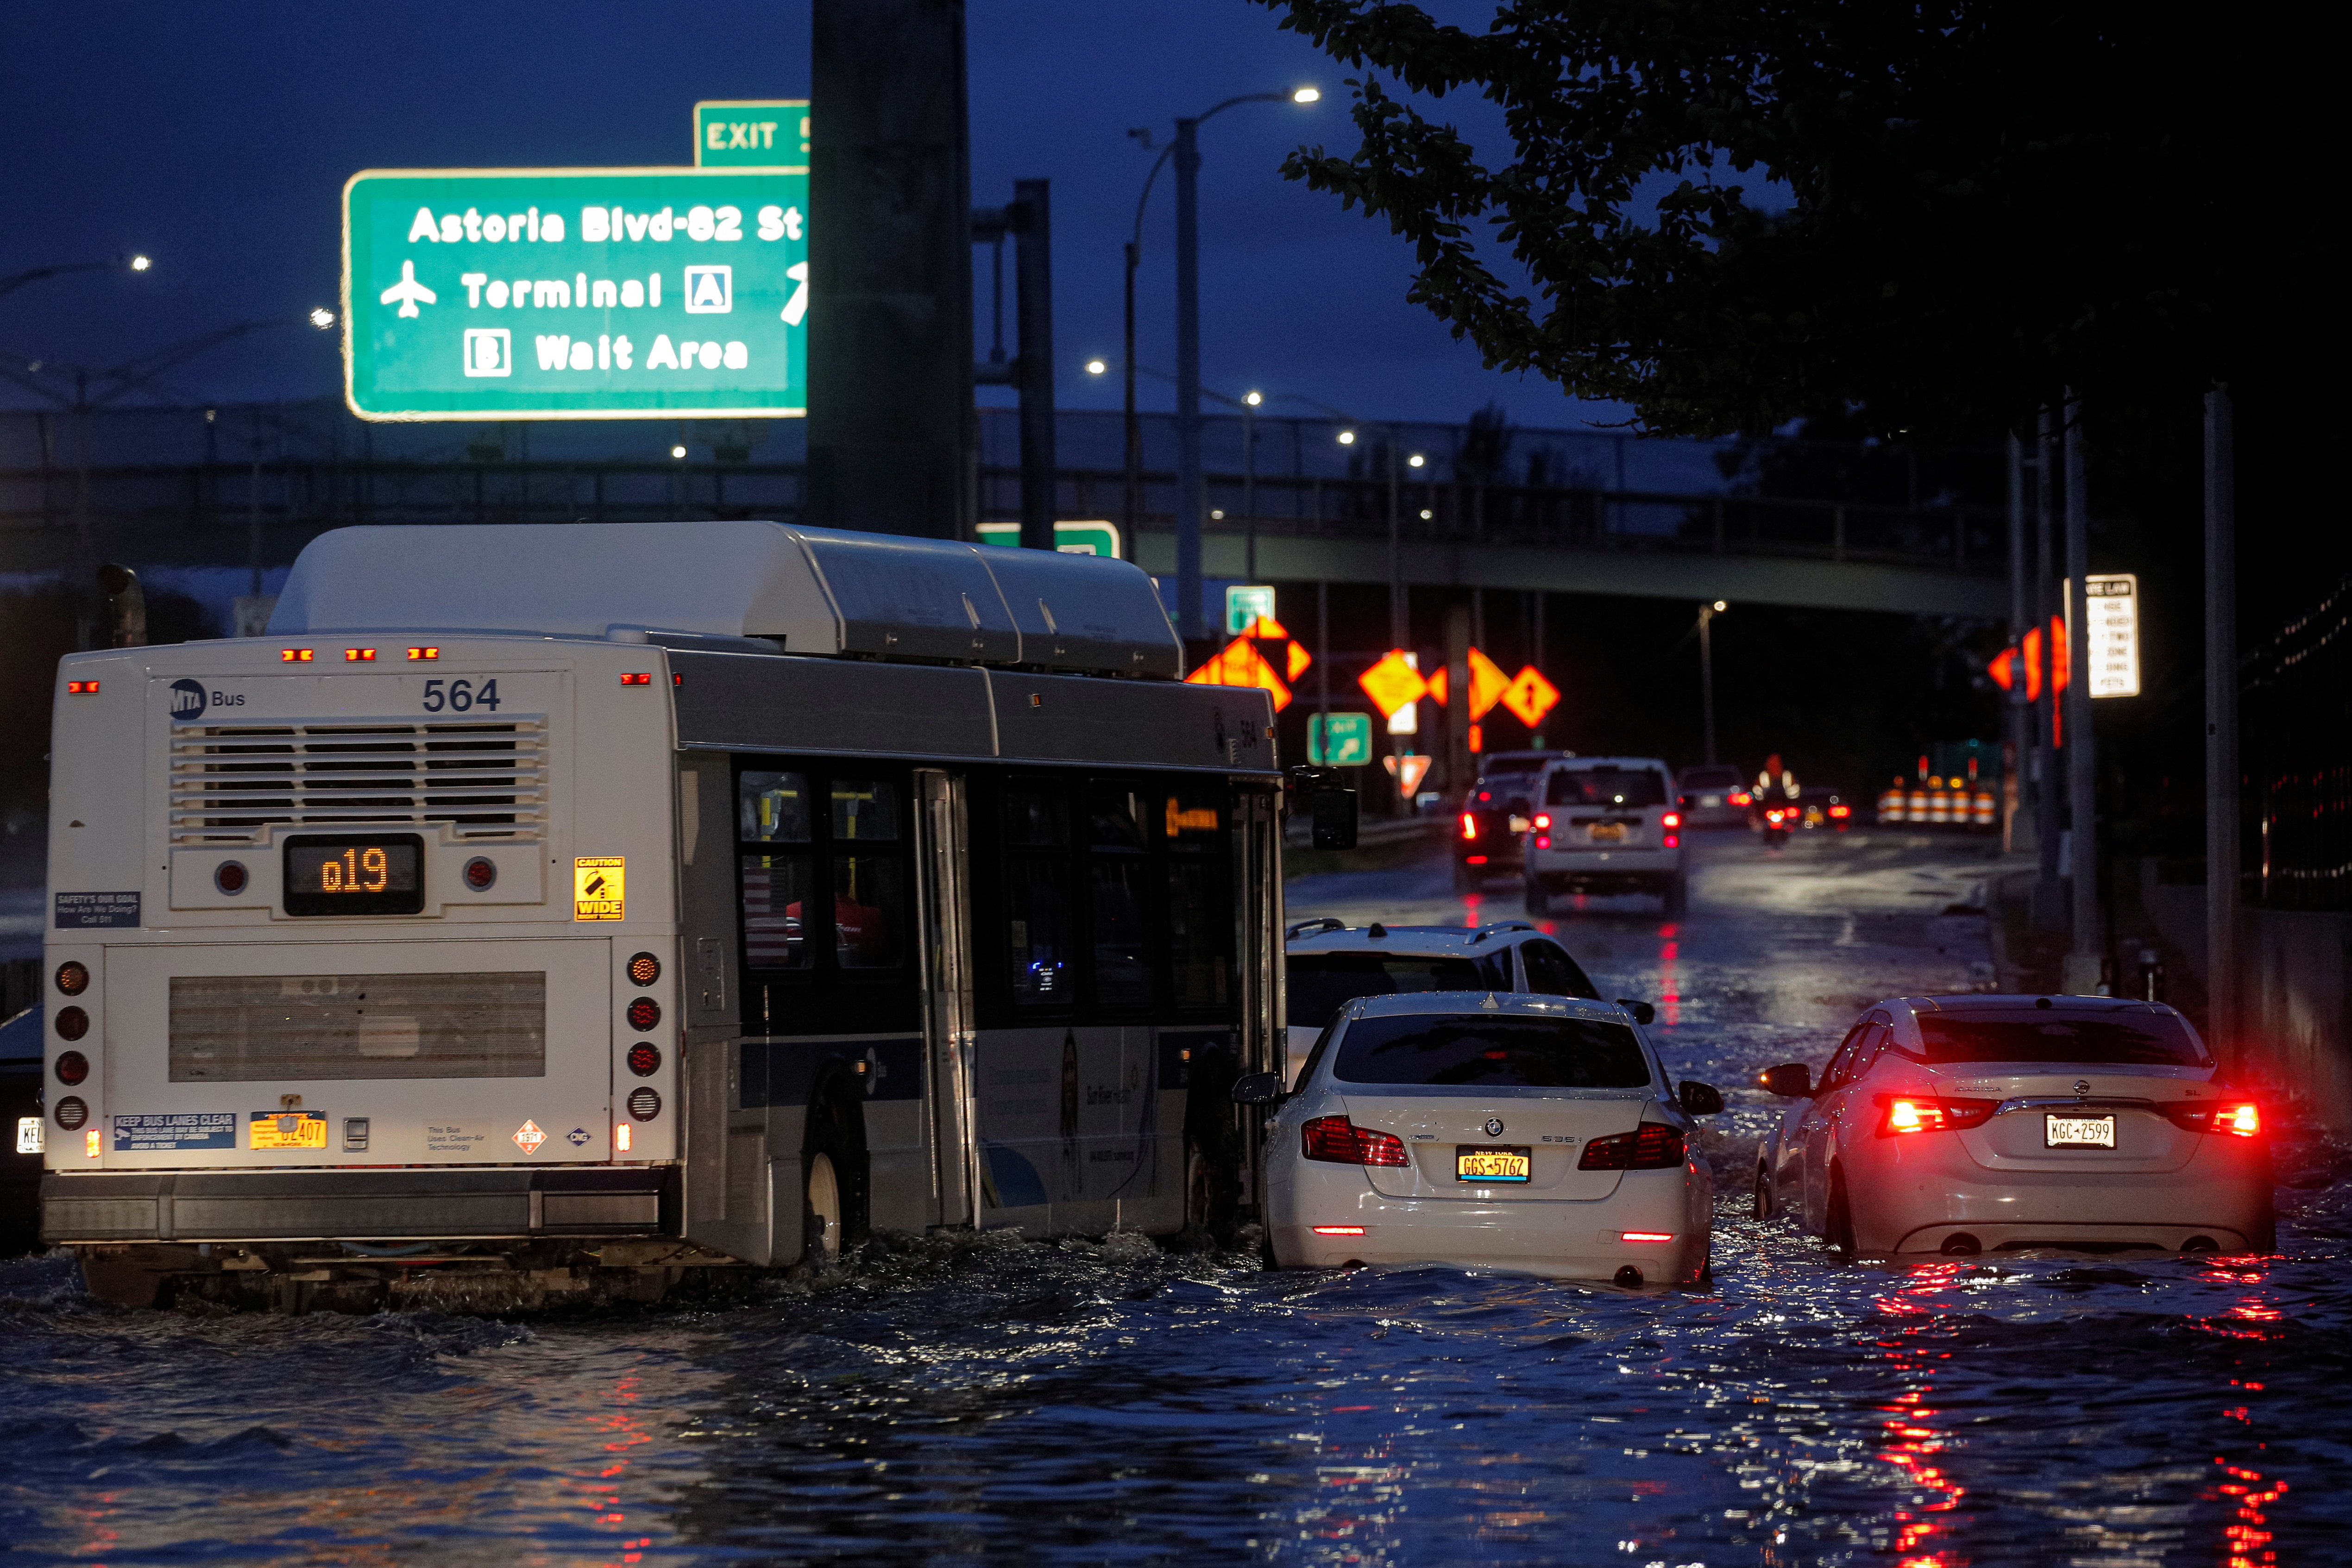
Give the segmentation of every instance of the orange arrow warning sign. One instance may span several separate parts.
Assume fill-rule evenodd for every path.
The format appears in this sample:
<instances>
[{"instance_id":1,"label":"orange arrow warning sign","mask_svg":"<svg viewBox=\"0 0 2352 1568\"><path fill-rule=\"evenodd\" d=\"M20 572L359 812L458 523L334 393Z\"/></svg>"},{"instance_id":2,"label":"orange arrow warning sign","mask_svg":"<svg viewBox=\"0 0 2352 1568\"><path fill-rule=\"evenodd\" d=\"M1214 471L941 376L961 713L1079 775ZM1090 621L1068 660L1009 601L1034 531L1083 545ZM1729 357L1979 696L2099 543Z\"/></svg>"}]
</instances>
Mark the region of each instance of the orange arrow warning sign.
<instances>
[{"instance_id":1,"label":"orange arrow warning sign","mask_svg":"<svg viewBox=\"0 0 2352 1568\"><path fill-rule=\"evenodd\" d=\"M1257 688L1267 691L1277 713L1288 706L1294 695L1281 675L1269 664L1251 638L1236 636L1222 650L1186 676L1186 683Z\"/></svg>"}]
</instances>

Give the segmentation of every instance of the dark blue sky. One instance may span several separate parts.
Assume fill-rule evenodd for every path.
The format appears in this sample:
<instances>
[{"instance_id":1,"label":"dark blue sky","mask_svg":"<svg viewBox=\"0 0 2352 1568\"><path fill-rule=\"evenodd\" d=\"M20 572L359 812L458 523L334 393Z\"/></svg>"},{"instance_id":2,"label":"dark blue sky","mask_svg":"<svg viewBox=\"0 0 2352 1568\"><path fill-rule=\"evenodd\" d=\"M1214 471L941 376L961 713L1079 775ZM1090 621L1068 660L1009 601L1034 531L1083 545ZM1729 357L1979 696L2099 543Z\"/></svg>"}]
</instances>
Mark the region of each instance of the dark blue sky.
<instances>
[{"instance_id":1,"label":"dark blue sky","mask_svg":"<svg viewBox=\"0 0 2352 1568\"><path fill-rule=\"evenodd\" d=\"M684 164L696 99L806 96L810 29L806 2L621 4L189 5L102 1L0 11L0 145L5 148L0 272L140 249L158 262L143 278L101 275L44 281L0 300L0 353L107 366L244 319L299 314L337 298L341 183L362 167ZM1120 251L1151 156L1126 135L1238 93L1314 82L1328 95L1321 106L1243 105L1203 128L1203 371L1212 388L1295 392L1374 416L1453 421L1495 398L1523 425L1571 425L1616 412L1573 403L1542 381L1495 375L1405 295L1411 256L1384 228L1279 178L1281 156L1301 140L1353 147L1341 70L1244 0L972 0L969 26L974 201L1000 203L1018 176L1053 180L1061 402L1065 407L1117 407L1116 378L1090 382L1080 368L1090 354L1117 358L1120 330ZM325 335L285 328L215 349L169 377L171 391L201 401L330 394L338 388L337 347ZM1140 362L1173 370L1172 190L1164 174L1146 221ZM1169 407L1170 388L1145 378L1145 406ZM0 404L31 406L31 395L0 385Z\"/></svg>"}]
</instances>

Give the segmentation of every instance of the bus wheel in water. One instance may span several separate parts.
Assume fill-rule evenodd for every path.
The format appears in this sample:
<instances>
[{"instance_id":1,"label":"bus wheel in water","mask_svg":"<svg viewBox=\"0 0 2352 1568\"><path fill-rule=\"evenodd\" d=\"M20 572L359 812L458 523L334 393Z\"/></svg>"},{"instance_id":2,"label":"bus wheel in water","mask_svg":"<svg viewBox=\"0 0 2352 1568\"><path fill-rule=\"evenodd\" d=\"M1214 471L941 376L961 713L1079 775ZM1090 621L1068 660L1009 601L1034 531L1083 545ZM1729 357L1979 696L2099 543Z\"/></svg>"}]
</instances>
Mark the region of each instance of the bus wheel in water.
<instances>
[{"instance_id":1,"label":"bus wheel in water","mask_svg":"<svg viewBox=\"0 0 2352 1568\"><path fill-rule=\"evenodd\" d=\"M819 1267L839 1259L843 1230L842 1190L831 1152L813 1151L805 1163L805 1185L803 1261Z\"/></svg>"}]
</instances>

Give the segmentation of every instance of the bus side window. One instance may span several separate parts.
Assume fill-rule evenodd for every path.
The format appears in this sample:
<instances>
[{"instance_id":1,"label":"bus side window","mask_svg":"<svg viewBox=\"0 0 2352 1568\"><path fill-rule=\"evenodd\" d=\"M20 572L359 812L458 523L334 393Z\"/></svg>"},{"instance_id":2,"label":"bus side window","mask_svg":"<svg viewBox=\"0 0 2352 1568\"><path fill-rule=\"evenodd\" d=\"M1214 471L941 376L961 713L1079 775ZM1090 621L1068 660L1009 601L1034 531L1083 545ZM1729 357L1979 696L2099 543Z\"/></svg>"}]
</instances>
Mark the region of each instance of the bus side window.
<instances>
[{"instance_id":1,"label":"bus side window","mask_svg":"<svg viewBox=\"0 0 2352 1568\"><path fill-rule=\"evenodd\" d=\"M1152 970L1149 928L1150 875L1148 828L1151 793L1140 784L1097 778L1087 782L1088 851L1087 871L1087 905L1096 1002L1106 1008L1146 1009L1152 1000Z\"/></svg>"},{"instance_id":2,"label":"bus side window","mask_svg":"<svg viewBox=\"0 0 2352 1568\"><path fill-rule=\"evenodd\" d=\"M1017 1008L1060 1008L1072 1006L1075 976L1072 967L1071 852L1068 790L1060 780L1013 780L1003 789L1003 821L1005 855L1004 907L1011 999Z\"/></svg>"},{"instance_id":3,"label":"bus side window","mask_svg":"<svg viewBox=\"0 0 2352 1568\"><path fill-rule=\"evenodd\" d=\"M807 775L797 771L745 771L740 777L739 788L739 834L746 848L741 856L742 921L747 964L756 970L806 968L812 964L812 951L803 938L814 892ZM799 845L801 849L778 852L770 845Z\"/></svg>"},{"instance_id":4,"label":"bus side window","mask_svg":"<svg viewBox=\"0 0 2352 1568\"><path fill-rule=\"evenodd\" d=\"M1186 781L1166 787L1160 825L1170 852L1167 866L1168 948L1172 974L1172 1002L1181 1009L1225 1009L1230 1003L1235 915L1227 890L1229 792L1221 786Z\"/></svg>"},{"instance_id":5,"label":"bus side window","mask_svg":"<svg viewBox=\"0 0 2352 1568\"><path fill-rule=\"evenodd\" d=\"M901 848L899 790L894 782L880 779L835 778L831 786L832 889L835 954L843 969L890 968L902 963L906 915L906 868Z\"/></svg>"}]
</instances>

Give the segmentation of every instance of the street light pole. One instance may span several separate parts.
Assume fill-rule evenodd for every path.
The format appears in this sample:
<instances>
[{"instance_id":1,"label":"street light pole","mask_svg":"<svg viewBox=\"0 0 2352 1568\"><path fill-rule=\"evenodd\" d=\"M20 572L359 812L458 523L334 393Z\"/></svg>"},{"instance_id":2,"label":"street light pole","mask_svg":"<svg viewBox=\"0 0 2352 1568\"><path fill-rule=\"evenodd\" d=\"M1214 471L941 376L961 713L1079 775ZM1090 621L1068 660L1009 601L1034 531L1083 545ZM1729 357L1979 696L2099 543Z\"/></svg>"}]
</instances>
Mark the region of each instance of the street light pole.
<instances>
[{"instance_id":1,"label":"street light pole","mask_svg":"<svg viewBox=\"0 0 2352 1568\"><path fill-rule=\"evenodd\" d=\"M1199 167L1197 128L1207 120L1239 103L1286 100L1303 105L1319 100L1318 89L1304 87L1289 91L1246 94L1225 99L1201 115L1177 119L1173 160L1177 177L1178 455L1177 546L1180 635L1190 641L1205 635L1202 601L1202 529L1205 504L1201 450L1197 173Z\"/></svg>"},{"instance_id":2,"label":"street light pole","mask_svg":"<svg viewBox=\"0 0 2352 1568\"><path fill-rule=\"evenodd\" d=\"M1189 643L1204 635L1202 599L1203 489L1201 455L1197 191L1197 118L1181 118L1176 121L1177 246L1177 310L1178 559L1180 635Z\"/></svg>"},{"instance_id":3,"label":"street light pole","mask_svg":"<svg viewBox=\"0 0 2352 1568\"><path fill-rule=\"evenodd\" d=\"M1251 391L1243 397L1243 429L1244 471L1243 509L1245 537L1245 580L1252 583L1257 582L1257 533L1255 508L1255 413L1263 395L1257 392Z\"/></svg>"},{"instance_id":4,"label":"street light pole","mask_svg":"<svg viewBox=\"0 0 2352 1568\"><path fill-rule=\"evenodd\" d=\"M1728 606L1723 600L1699 606L1697 628L1702 657L1702 695L1705 762L1712 767L1717 760L1717 737L1711 652L1711 622L1715 615L1726 610Z\"/></svg>"}]
</instances>

